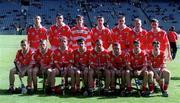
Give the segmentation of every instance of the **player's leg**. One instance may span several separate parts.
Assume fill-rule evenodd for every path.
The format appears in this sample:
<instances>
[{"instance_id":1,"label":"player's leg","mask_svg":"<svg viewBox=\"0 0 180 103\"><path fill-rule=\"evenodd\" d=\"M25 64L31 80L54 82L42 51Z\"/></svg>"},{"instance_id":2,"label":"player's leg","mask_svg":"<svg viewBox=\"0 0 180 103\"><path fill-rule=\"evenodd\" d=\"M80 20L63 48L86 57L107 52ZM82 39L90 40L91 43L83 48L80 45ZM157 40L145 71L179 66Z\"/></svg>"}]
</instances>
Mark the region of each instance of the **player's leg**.
<instances>
[{"instance_id":1,"label":"player's leg","mask_svg":"<svg viewBox=\"0 0 180 103\"><path fill-rule=\"evenodd\" d=\"M104 87L105 92L109 90L111 79L111 71L108 69L106 69L105 72L105 89Z\"/></svg>"},{"instance_id":2,"label":"player's leg","mask_svg":"<svg viewBox=\"0 0 180 103\"><path fill-rule=\"evenodd\" d=\"M152 71L148 71L148 79L149 89L150 93L153 93L154 91L154 72Z\"/></svg>"},{"instance_id":3,"label":"player's leg","mask_svg":"<svg viewBox=\"0 0 180 103\"><path fill-rule=\"evenodd\" d=\"M75 92L75 71L76 67L74 67L70 69L69 68L71 80L71 90L74 94Z\"/></svg>"},{"instance_id":4,"label":"player's leg","mask_svg":"<svg viewBox=\"0 0 180 103\"><path fill-rule=\"evenodd\" d=\"M111 71L111 84L110 82L111 85L110 86L112 91L115 91L116 87L116 84L115 77L116 79L115 74L116 70L114 69L112 70Z\"/></svg>"},{"instance_id":5,"label":"player's leg","mask_svg":"<svg viewBox=\"0 0 180 103\"><path fill-rule=\"evenodd\" d=\"M132 90L131 81L131 71L130 70L126 70L125 77L125 78L127 85L127 89L130 94Z\"/></svg>"},{"instance_id":6,"label":"player's leg","mask_svg":"<svg viewBox=\"0 0 180 103\"><path fill-rule=\"evenodd\" d=\"M32 77L34 89L37 90L37 75L39 71L39 68L38 67L34 67L32 71Z\"/></svg>"},{"instance_id":7,"label":"player's leg","mask_svg":"<svg viewBox=\"0 0 180 103\"><path fill-rule=\"evenodd\" d=\"M11 69L9 73L9 90L8 90L11 94L14 90L14 85L15 79L15 75L17 72L15 67Z\"/></svg>"},{"instance_id":8,"label":"player's leg","mask_svg":"<svg viewBox=\"0 0 180 103\"><path fill-rule=\"evenodd\" d=\"M161 76L164 80L164 83L162 84L164 84L162 88L161 86L162 90L162 94L164 97L168 97L168 95L167 91L170 79L170 73L167 69L163 69L162 72Z\"/></svg>"},{"instance_id":9,"label":"player's leg","mask_svg":"<svg viewBox=\"0 0 180 103\"><path fill-rule=\"evenodd\" d=\"M75 72L75 78L76 90L78 92L80 92L80 73L81 75L80 69L76 69Z\"/></svg>"},{"instance_id":10,"label":"player's leg","mask_svg":"<svg viewBox=\"0 0 180 103\"><path fill-rule=\"evenodd\" d=\"M143 77L142 86L141 85L142 89L141 87L142 91L141 94L142 96L146 96L147 92L146 90L148 81L148 71L147 70L141 71L143 70L139 71L139 75L140 73L139 77Z\"/></svg>"}]
</instances>

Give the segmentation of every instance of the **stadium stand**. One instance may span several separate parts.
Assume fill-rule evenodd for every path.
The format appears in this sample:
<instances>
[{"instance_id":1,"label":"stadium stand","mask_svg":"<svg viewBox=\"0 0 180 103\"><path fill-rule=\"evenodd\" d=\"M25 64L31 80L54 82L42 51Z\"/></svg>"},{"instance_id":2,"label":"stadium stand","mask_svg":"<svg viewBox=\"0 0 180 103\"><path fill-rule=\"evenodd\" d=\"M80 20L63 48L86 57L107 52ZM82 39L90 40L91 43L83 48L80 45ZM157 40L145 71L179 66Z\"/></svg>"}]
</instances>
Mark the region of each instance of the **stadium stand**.
<instances>
[{"instance_id":1,"label":"stadium stand","mask_svg":"<svg viewBox=\"0 0 180 103\"><path fill-rule=\"evenodd\" d=\"M179 2L175 3L174 1L162 0L155 0L159 2L154 2L154 0L151 0L151 2L147 2L147 0L123 0L119 2L118 0L33 0L31 1L29 6L22 6L21 3L16 0L8 1L4 1L2 0L0 3L0 7L3 9L0 9L1 14L0 15L0 32L4 34L5 33L11 33L15 34L18 31L23 31L28 25L33 24L33 17L36 15L40 15L42 18L42 24L46 26L45 27L49 28L49 26L55 22L55 15L59 12L63 14L65 19L65 22L71 27L75 24L75 20L74 19L77 14L81 14L85 17L85 21L87 26L90 27L94 26L96 21L95 20L96 16L100 15L105 17L106 24L111 28L116 24L118 17L118 15L125 15L126 17L126 24L131 27L132 25L132 20L137 17L141 18L143 23L143 27L149 30L150 28L149 24L149 20L152 18L156 18L160 20L160 24L163 29L167 30L170 26L174 26L177 28L177 32L180 32L180 28L178 24L180 19L180 9ZM163 1L165 2L160 2Z\"/></svg>"}]
</instances>

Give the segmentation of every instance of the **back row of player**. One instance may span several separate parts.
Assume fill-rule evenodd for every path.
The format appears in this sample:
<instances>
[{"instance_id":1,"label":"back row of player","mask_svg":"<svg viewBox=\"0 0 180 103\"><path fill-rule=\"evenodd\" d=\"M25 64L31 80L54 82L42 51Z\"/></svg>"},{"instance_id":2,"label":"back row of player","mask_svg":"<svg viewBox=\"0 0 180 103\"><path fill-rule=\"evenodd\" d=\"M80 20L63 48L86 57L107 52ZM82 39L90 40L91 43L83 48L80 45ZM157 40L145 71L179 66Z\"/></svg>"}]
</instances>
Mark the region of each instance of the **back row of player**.
<instances>
[{"instance_id":1,"label":"back row of player","mask_svg":"<svg viewBox=\"0 0 180 103\"><path fill-rule=\"evenodd\" d=\"M151 20L151 25L152 29L149 31L144 30L141 26L141 20L137 18L135 19L134 20L134 28L130 28L126 26L125 21L125 16L120 16L118 20L118 25L116 26L111 30L110 29L105 27L104 24L104 18L100 16L97 17L97 26L91 29L91 30L84 26L83 16L78 15L76 18L76 26L75 26L70 29L70 27L63 22L63 15L57 13L56 18L56 24L51 26L48 31L47 29L41 26L41 20L40 16L36 16L34 20L36 24L32 27L27 29L28 41L32 50L36 50L39 46L39 40L45 40L43 39L49 40L51 47L52 51L58 48L59 44L58 40L60 36L66 36L68 39L69 43L69 47L75 51L78 47L76 43L77 39L81 38L85 39L86 43L86 47L91 50L95 44L96 39L101 39L104 43L104 49L108 49L111 43L115 42L119 42L121 45L122 50L126 50L127 51L132 49L134 40L138 40L142 43L141 47L143 50L147 50L147 51L152 49L152 42L156 40L160 42L161 44L160 50L164 51L168 50L168 57L171 59L169 42L165 31L160 28L159 29L159 24L158 20L154 19Z\"/></svg>"}]
</instances>

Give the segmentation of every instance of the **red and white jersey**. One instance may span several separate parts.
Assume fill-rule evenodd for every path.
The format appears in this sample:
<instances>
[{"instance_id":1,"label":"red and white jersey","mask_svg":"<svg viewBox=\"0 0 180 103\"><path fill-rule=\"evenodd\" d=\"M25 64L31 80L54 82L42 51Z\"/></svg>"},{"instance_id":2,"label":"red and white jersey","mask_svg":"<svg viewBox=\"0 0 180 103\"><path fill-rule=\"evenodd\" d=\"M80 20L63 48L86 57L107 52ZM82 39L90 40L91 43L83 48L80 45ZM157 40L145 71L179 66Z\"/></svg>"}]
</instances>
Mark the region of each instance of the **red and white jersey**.
<instances>
[{"instance_id":1,"label":"red and white jersey","mask_svg":"<svg viewBox=\"0 0 180 103\"><path fill-rule=\"evenodd\" d=\"M60 49L56 49L54 52L53 56L53 60L56 66L58 65L60 67L67 67L69 65L74 63L74 57L72 51L72 49L64 50L66 51L61 51Z\"/></svg>"},{"instance_id":2,"label":"red and white jersey","mask_svg":"<svg viewBox=\"0 0 180 103\"><path fill-rule=\"evenodd\" d=\"M119 29L118 26L115 26L112 30L112 38L113 42L119 42L121 46L122 51L123 50L128 50L130 47L129 48L130 42L128 39L129 39L129 35L130 37L132 32L130 31L132 31L131 28L127 27L122 30Z\"/></svg>"},{"instance_id":3,"label":"red and white jersey","mask_svg":"<svg viewBox=\"0 0 180 103\"><path fill-rule=\"evenodd\" d=\"M93 27L91 31L92 35L92 43L93 47L95 47L95 43L97 39L101 39L103 42L103 47L106 49L108 49L110 45L112 42L111 37L111 33L110 29L109 29L105 27L101 30L99 30L96 26L94 29Z\"/></svg>"},{"instance_id":4,"label":"red and white jersey","mask_svg":"<svg viewBox=\"0 0 180 103\"><path fill-rule=\"evenodd\" d=\"M71 34L70 27L69 26L64 24L64 25L61 26L53 25L50 27L48 32L49 40L51 47L53 47L58 48L60 44L59 43L59 39L61 36L65 36L69 39L67 40L70 40L70 32Z\"/></svg>"},{"instance_id":5,"label":"red and white jersey","mask_svg":"<svg viewBox=\"0 0 180 103\"><path fill-rule=\"evenodd\" d=\"M139 70L143 68L143 66L145 66L147 62L147 60L146 53L143 51L139 52L141 53L135 54L133 50L129 52L128 59L127 59L130 64L130 67L131 65L132 69L137 70Z\"/></svg>"},{"instance_id":6,"label":"red and white jersey","mask_svg":"<svg viewBox=\"0 0 180 103\"><path fill-rule=\"evenodd\" d=\"M81 27L81 28L76 26L72 28L71 31L71 40L70 44L72 49L75 50L79 48L77 44L77 40L81 38L83 38L85 41L87 49L92 49L92 47L91 40L92 42L91 34L90 30L86 27Z\"/></svg>"},{"instance_id":7,"label":"red and white jersey","mask_svg":"<svg viewBox=\"0 0 180 103\"><path fill-rule=\"evenodd\" d=\"M153 49L153 45L152 44L154 40L155 42L155 40L160 42L160 50L164 52L165 52L165 51L169 45L169 42L165 31L164 30L160 30L160 31L156 33L152 32L152 30L148 32L147 35L147 39L148 39L146 44L147 46L148 51L151 51Z\"/></svg>"},{"instance_id":8,"label":"red and white jersey","mask_svg":"<svg viewBox=\"0 0 180 103\"><path fill-rule=\"evenodd\" d=\"M32 28L27 29L27 38L31 48L36 49L38 49L40 44L40 40L47 40L47 31L45 27L42 27L38 28L32 27Z\"/></svg>"},{"instance_id":9,"label":"red and white jersey","mask_svg":"<svg viewBox=\"0 0 180 103\"><path fill-rule=\"evenodd\" d=\"M106 50L100 51L102 52L97 52L96 50L92 50L90 56L90 62L91 66L96 67L101 67L107 65L109 58L108 51Z\"/></svg>"},{"instance_id":10,"label":"red and white jersey","mask_svg":"<svg viewBox=\"0 0 180 103\"><path fill-rule=\"evenodd\" d=\"M35 53L34 56L35 65L39 66L48 67L52 65L52 54L53 54L51 49L48 49L45 54L42 54L39 48Z\"/></svg>"},{"instance_id":11,"label":"red and white jersey","mask_svg":"<svg viewBox=\"0 0 180 103\"><path fill-rule=\"evenodd\" d=\"M78 64L88 66L89 64L90 55L90 51L88 50L84 51L86 52L81 53L79 50L78 48L77 50L73 51L74 57L74 64L76 65L80 65Z\"/></svg>"},{"instance_id":12,"label":"red and white jersey","mask_svg":"<svg viewBox=\"0 0 180 103\"><path fill-rule=\"evenodd\" d=\"M125 65L127 61L127 59L126 61L127 56L125 52L121 52L121 54L117 56L115 55L113 51L112 51L110 52L109 53L109 61L112 65L113 67L117 68L117 69L121 67L125 67L127 65Z\"/></svg>"},{"instance_id":13,"label":"red and white jersey","mask_svg":"<svg viewBox=\"0 0 180 103\"><path fill-rule=\"evenodd\" d=\"M173 31L169 31L167 35L168 35L169 42L176 42L178 39L177 33Z\"/></svg>"},{"instance_id":14,"label":"red and white jersey","mask_svg":"<svg viewBox=\"0 0 180 103\"><path fill-rule=\"evenodd\" d=\"M145 29L141 29L141 31L137 32L136 33L134 29L132 29L132 31L130 32L132 32L130 36L129 35L130 49L131 51L133 48L133 42L136 40L140 41L141 47L142 50L146 50L147 34L147 31Z\"/></svg>"},{"instance_id":15,"label":"red and white jersey","mask_svg":"<svg viewBox=\"0 0 180 103\"><path fill-rule=\"evenodd\" d=\"M22 50L21 48L19 51L18 49L15 60L18 64L25 66L26 64L26 66L30 64L32 64L33 60L33 53L30 49L25 55Z\"/></svg>"},{"instance_id":16,"label":"red and white jersey","mask_svg":"<svg viewBox=\"0 0 180 103\"><path fill-rule=\"evenodd\" d=\"M160 50L160 54L158 56L154 56L152 51L150 51L149 53L148 51L147 60L150 64L151 64L153 68L159 68L163 67L166 62L165 57L165 53L161 51Z\"/></svg>"}]
</instances>

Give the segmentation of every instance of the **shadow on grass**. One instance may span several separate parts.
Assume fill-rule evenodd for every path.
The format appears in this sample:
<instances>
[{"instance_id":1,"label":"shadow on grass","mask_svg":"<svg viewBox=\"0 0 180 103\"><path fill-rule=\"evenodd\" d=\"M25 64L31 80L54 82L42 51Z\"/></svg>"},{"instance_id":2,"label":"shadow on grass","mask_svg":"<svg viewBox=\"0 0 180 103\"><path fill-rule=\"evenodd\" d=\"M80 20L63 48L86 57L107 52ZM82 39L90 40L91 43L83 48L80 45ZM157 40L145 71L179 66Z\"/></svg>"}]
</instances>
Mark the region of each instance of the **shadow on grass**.
<instances>
[{"instance_id":1,"label":"shadow on grass","mask_svg":"<svg viewBox=\"0 0 180 103\"><path fill-rule=\"evenodd\" d=\"M12 94L8 93L7 89L0 89L0 95L10 95Z\"/></svg>"},{"instance_id":2,"label":"shadow on grass","mask_svg":"<svg viewBox=\"0 0 180 103\"><path fill-rule=\"evenodd\" d=\"M180 80L180 77L171 77L171 80Z\"/></svg>"}]
</instances>

